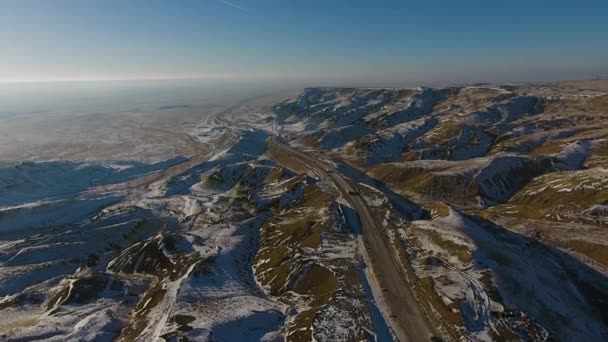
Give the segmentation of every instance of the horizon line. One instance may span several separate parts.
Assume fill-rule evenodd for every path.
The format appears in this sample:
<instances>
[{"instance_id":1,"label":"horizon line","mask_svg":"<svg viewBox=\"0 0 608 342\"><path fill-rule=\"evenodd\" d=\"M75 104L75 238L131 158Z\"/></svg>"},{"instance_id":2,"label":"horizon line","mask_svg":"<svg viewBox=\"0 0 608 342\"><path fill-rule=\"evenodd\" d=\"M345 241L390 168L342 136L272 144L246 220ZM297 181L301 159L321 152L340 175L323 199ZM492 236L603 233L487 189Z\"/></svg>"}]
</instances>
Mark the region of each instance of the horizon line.
<instances>
[{"instance_id":1,"label":"horizon line","mask_svg":"<svg viewBox=\"0 0 608 342\"><path fill-rule=\"evenodd\" d=\"M251 77L219 76L215 75L213 76L173 77L146 77L124 78L91 78L81 79L77 78L69 79L50 79L28 80L4 80L0 79L0 85L37 84L70 83L86 83L109 82L134 82L149 81L151 82L176 81L267 81L272 80L272 78L257 77ZM486 84L500 85L545 83L574 82L597 81L608 80L608 77L595 77L591 78L587 77L583 78L555 80L533 80L501 82L499 81L481 81L459 82L450 82L446 80L445 82L430 82L436 85L441 84L445 87L450 86L465 85ZM339 86L317 85L318 86L310 85L305 88L328 87L350 87L348 85ZM388 84L383 88L397 88L400 86L395 86L393 82L385 82ZM417 81L418 86L427 86L428 82ZM294 79L286 79L282 81L294 81ZM362 86L350 86L357 89ZM326 83L324 82L310 82L313 83ZM380 83L379 81L372 83ZM374 88L379 86L373 86Z\"/></svg>"}]
</instances>

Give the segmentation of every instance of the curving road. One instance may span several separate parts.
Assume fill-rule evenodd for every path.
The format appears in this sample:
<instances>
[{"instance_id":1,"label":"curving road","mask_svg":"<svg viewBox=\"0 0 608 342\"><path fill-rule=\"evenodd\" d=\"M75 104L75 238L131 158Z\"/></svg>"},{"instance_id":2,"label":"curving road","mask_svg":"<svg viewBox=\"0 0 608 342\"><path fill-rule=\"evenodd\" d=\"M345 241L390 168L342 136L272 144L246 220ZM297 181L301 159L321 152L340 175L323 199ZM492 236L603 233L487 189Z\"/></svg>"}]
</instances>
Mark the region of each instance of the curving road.
<instances>
[{"instance_id":1,"label":"curving road","mask_svg":"<svg viewBox=\"0 0 608 342\"><path fill-rule=\"evenodd\" d=\"M383 227L376 219L368 206L351 185L330 165L316 159L305 153L296 150L287 145L282 143L273 136L269 140L269 144L296 158L324 179L332 184L359 215L362 225L363 234L371 261L371 269L382 289L381 293L373 294L381 296L390 314L389 324L400 341L430 341L435 332L431 324L420 308L415 298L395 251Z\"/></svg>"}]
</instances>

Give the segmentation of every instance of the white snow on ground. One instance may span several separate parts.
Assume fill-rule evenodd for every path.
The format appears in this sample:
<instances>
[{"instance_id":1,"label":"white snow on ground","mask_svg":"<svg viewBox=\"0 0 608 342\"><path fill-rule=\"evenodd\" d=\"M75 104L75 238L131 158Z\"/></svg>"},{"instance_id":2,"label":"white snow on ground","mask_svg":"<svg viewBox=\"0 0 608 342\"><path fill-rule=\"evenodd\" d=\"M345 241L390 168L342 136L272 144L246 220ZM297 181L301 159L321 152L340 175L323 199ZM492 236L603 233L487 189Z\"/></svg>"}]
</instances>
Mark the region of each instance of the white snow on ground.
<instances>
[{"instance_id":1,"label":"white snow on ground","mask_svg":"<svg viewBox=\"0 0 608 342\"><path fill-rule=\"evenodd\" d=\"M444 281L434 283L443 300L447 304L458 303L468 330L472 332L475 339L482 341L492 341L490 333L495 330L491 317L492 309L502 311L500 304L494 303L489 299L480 280L484 274L482 270L470 269L468 264L461 262L453 251L446 251L424 235L418 239L422 253L437 258L437 262L441 263L441 267L445 267L444 271L438 271L438 274L442 273L449 281ZM414 221L417 229L440 232L441 238L468 249L473 249L473 243L464 236L450 229L443 229L433 221ZM405 240L410 239L404 230L400 230L401 238ZM426 274L426 270L422 267L415 270L422 276ZM456 221L460 219L453 217L445 218L446 222Z\"/></svg>"},{"instance_id":2,"label":"white snow on ground","mask_svg":"<svg viewBox=\"0 0 608 342\"><path fill-rule=\"evenodd\" d=\"M544 175L538 178L524 191L517 197L530 197L538 195L548 190L552 190L558 192L573 192L600 191L608 188L608 169L602 168L595 168L593 169L561 172Z\"/></svg>"},{"instance_id":3,"label":"white snow on ground","mask_svg":"<svg viewBox=\"0 0 608 342\"><path fill-rule=\"evenodd\" d=\"M152 164L147 164L136 162L115 162L125 168L110 167L103 163L47 162L27 162L8 165L0 169L0 233L15 236L23 236L43 228L57 227L91 217L102 208L119 201L129 194L125 191L111 190L111 184L124 182L156 172L184 161L184 157L178 157Z\"/></svg>"},{"instance_id":4,"label":"white snow on ground","mask_svg":"<svg viewBox=\"0 0 608 342\"><path fill-rule=\"evenodd\" d=\"M280 170L263 155L272 121L263 113L247 109L237 114L234 109L200 122L182 122L190 137L159 126L141 129L171 140L172 149L181 144L185 155L201 155L207 148L214 156L206 161L197 159L185 169L135 189L115 185L177 164L185 158L170 159L158 164L112 161L79 163L70 162L18 163L0 165L0 230L2 241L6 232L25 231L29 237L0 243L0 311L0 338L63 340L112 340L141 313L145 326L138 333L140 339L153 341L172 338L267 341L282 340L296 313L309 309L311 299L291 293L289 304L263 292L251 273L259 226L275 211L282 214L304 197L304 183L326 189L327 184ZM576 281L579 264L535 242L468 217L451 208L449 216L431 221L417 221L398 230L399 236L414 251L415 272L421 277L431 276L442 301L462 313L468 336L475 340L492 340L506 313L525 311L522 318L548 321L547 329L568 340L599 340L607 335L598 316L589 310L589 297ZM355 90L309 89L294 101L284 103L288 110L277 114L287 134L321 129L320 145L334 151L346 151L370 137L369 162L396 160L410 143L438 123L425 117L444 91L421 88L414 90L363 89ZM498 130L535 114L542 98L520 95L461 117L456 138L426 147L424 139L417 141L421 158L467 159L487 153L493 137L475 125L495 125ZM382 316L383 303L374 301L380 288L367 267L359 272L363 286L351 297L338 290L311 323L314 340L345 340L353 330L353 321L379 340L393 339ZM438 176L470 175L489 203L504 200L525 181L514 175L533 166L528 159L504 154L498 158L479 158L435 172ZM354 266L361 252L367 261L360 235L339 234L340 224L323 233L319 247L302 247L294 257L326 267L337 276L341 267ZM567 145L554 157L566 169L579 168L589 153L593 142L583 140ZM601 171L574 171L571 175L586 178L580 184L572 185L558 179L536 193L556 186L559 193L605 186ZM165 234L176 239L166 240L156 249L130 259L130 254ZM383 196L364 197L373 207L391 206ZM312 221L327 219L331 212L325 208L309 213ZM589 215L605 215L605 204L589 207ZM158 149L157 144L139 140L137 150ZM176 277L163 274L182 262L186 265ZM538 129L529 125L514 134L533 135ZM342 223L349 221L344 206L335 219ZM122 139L112 135L99 141L110 145ZM380 213L388 229L392 212ZM162 288L162 298L145 297ZM606 280L598 278L585 283L604 285ZM396 103L391 102L395 93L406 94ZM419 164L449 165L443 162L423 161ZM201 257L191 264L180 257ZM272 259L261 259L255 266L267 265ZM161 110L172 110L182 105L169 105ZM581 276L593 278L592 273L580 271ZM305 110L292 112L294 103ZM293 273L296 286L303 281ZM120 258L129 259L131 264L116 261ZM502 298L492 293L495 287Z\"/></svg>"},{"instance_id":5,"label":"white snow on ground","mask_svg":"<svg viewBox=\"0 0 608 342\"><path fill-rule=\"evenodd\" d=\"M591 151L593 146L593 141L582 140L569 144L564 147L560 153L554 155L566 169L571 170L575 170L579 169Z\"/></svg>"},{"instance_id":6,"label":"white snow on ground","mask_svg":"<svg viewBox=\"0 0 608 342\"><path fill-rule=\"evenodd\" d=\"M110 167L103 163L50 162L26 162L14 164L10 164L0 168L0 206L8 206L27 203L37 200L77 194L93 187L117 183L163 169L186 159L182 157L178 157L152 164L147 164L135 162L125 162L120 164L126 167L122 169Z\"/></svg>"},{"instance_id":7,"label":"white snow on ground","mask_svg":"<svg viewBox=\"0 0 608 342\"><path fill-rule=\"evenodd\" d=\"M209 264L182 282L179 291L167 313L173 316L182 314L195 317L194 321L187 324L193 329L185 335L191 337L212 335L216 338L228 340L237 336L251 340L270 338L277 335L282 326L284 305L265 298L251 281L246 262L253 252L250 239L258 219L242 225L227 225L197 226L192 232L208 245L217 247L219 252ZM170 325L160 325L165 334L176 328ZM252 336L241 335L250 328ZM242 235L243 230L251 232Z\"/></svg>"},{"instance_id":8,"label":"white snow on ground","mask_svg":"<svg viewBox=\"0 0 608 342\"><path fill-rule=\"evenodd\" d=\"M504 310L503 306L492 301L488 295L490 290L487 286L495 286L503 299L504 306L510 309L517 308L536 320L543 321L547 328L568 340L593 340L600 339L607 334L605 330L593 328L603 326L599 319L589 308L575 284L571 283L567 274L573 271L572 266L557 253L542 245L529 241L525 238L507 231L481 224L464 216L450 207L450 216L434 221L414 221L411 233L415 233L419 242L418 253L420 258L427 258L426 265L421 260L416 272L421 276L430 276L434 278L435 290L449 303L457 303L464 318L467 327L477 339L486 340L490 338L497 322L496 315ZM455 256L455 252L462 249L470 251L470 261ZM444 241L449 241L452 247L446 248L446 243L438 244L437 239L424 232L435 232ZM405 230L401 230L402 238L407 240L412 239ZM491 283L483 280L490 275ZM559 320L558 317L567 317L566 321ZM546 316L554 317L555 321Z\"/></svg>"},{"instance_id":9,"label":"white snow on ground","mask_svg":"<svg viewBox=\"0 0 608 342\"><path fill-rule=\"evenodd\" d=\"M158 340L162 334L171 333L182 326L174 316L186 310L199 320L188 324L192 329L184 335L197 339L211 334L216 338L229 340L239 336L247 336L251 341L280 339L284 318L284 305L267 298L252 281L250 261L255 250L255 233L260 223L241 221L250 214L236 206L232 209L230 187L243 179L229 171L235 161L256 159L265 151L266 135L257 131L216 128L207 131L194 132L202 142L214 144L218 155L214 160L193 166L177 175L135 188L112 185L158 170L162 170L184 159L180 158L157 164L114 162L80 164L67 162L4 164L0 170L0 223L11 229L21 223L28 238L0 243L0 296L8 295L1 300L0 337L52 340L102 341L114 339L133 317L133 311L146 288L156 281L153 276L109 272L104 268L117 253L135 242L143 240L160 229L172 230L185 229L190 231L190 244L180 239L178 249L194 248L192 253L207 253L212 250L218 253L213 260L192 264L176 279L161 279L159 284L166 292L158 304L151 300L140 304L148 322L141 333L141 340ZM73 284L89 277L89 272L118 276L124 281L136 283L123 286L124 291L134 291L128 295L96 290L93 298L79 298ZM223 191L200 196L196 192L196 186L205 170L213 170L215 165L225 165ZM68 288L60 303L46 309L50 296ZM52 222L55 226L32 237L32 226L37 223L46 228ZM285 203L298 198L298 190L291 194L275 194ZM222 139L227 131L235 132L241 139ZM258 167L251 177L255 183L258 173L271 168ZM135 270L150 261L133 260ZM108 199L94 208L84 204ZM84 284L77 291L86 291L88 285ZM163 253L169 253L168 247L162 246ZM210 187L200 187L207 192Z\"/></svg>"},{"instance_id":10,"label":"white snow on ground","mask_svg":"<svg viewBox=\"0 0 608 342\"><path fill-rule=\"evenodd\" d=\"M418 160L406 163L390 163L389 173L397 175L402 172L407 175L407 170L412 170L419 174L429 173L433 175L434 182L426 188L430 195L439 197L448 195L454 198L462 198L467 195L468 185L475 185L475 195L478 201L478 205L483 207L502 202L513 195L535 176L540 175L551 170L552 164L551 159L542 157L533 158L525 156L506 156L477 158L464 161L422 160ZM374 177L381 178L387 176L383 168L378 168L379 172L374 171ZM449 186L459 186L462 191L455 191Z\"/></svg>"},{"instance_id":11,"label":"white snow on ground","mask_svg":"<svg viewBox=\"0 0 608 342\"><path fill-rule=\"evenodd\" d=\"M347 205L342 204L340 207L340 215L354 233L356 237L356 251L360 259L357 272L362 285L362 289L366 299L372 322L374 329L374 334L377 341L395 341L396 337L387 323L390 313L386 304L381 294L382 289L370 266L372 263L363 239L361 224L358 217L355 215L353 210Z\"/></svg>"}]
</instances>

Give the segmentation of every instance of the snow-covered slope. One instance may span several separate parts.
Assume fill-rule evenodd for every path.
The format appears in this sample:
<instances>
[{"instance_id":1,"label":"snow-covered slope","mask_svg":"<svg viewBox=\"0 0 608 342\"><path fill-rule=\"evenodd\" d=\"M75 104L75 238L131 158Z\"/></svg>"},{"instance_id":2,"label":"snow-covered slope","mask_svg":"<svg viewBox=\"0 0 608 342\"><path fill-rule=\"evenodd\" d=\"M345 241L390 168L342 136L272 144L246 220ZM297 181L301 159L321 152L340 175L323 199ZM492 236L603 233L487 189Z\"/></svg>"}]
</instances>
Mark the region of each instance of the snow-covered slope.
<instances>
[{"instance_id":1,"label":"snow-covered slope","mask_svg":"<svg viewBox=\"0 0 608 342\"><path fill-rule=\"evenodd\" d=\"M602 82L590 83L597 92L579 88L576 84L484 85L405 89L350 89L318 88L306 89L298 98L276 105L275 112L282 138L301 148L317 150L316 155L339 162L341 173L379 191L388 203L413 203L404 210L383 204L377 216L382 217L397 249L405 254L404 268L408 270L420 300L445 330L447 340L602 340L608 338L608 323L601 309L608 301L605 289L608 273L607 197L604 182L608 161L608 87ZM412 215L415 206L425 207L423 215Z\"/></svg>"},{"instance_id":2,"label":"snow-covered slope","mask_svg":"<svg viewBox=\"0 0 608 342\"><path fill-rule=\"evenodd\" d=\"M394 341L395 318L386 306L382 274L375 274L368 234L347 199L367 207L404 278L398 277L412 294L439 339L446 341L549 341L608 340L608 321L605 314L608 297L608 183L608 94L557 85L483 85L404 89L308 88L294 98L263 109L239 106L198 123L188 123L192 135L174 138L188 143L194 153L155 164L128 161L96 162L25 162L0 165L0 340L91 341ZM298 157L266 142L274 130L281 140L325 163L326 169L310 170ZM339 175L355 190L341 195L330 174Z\"/></svg>"}]
</instances>

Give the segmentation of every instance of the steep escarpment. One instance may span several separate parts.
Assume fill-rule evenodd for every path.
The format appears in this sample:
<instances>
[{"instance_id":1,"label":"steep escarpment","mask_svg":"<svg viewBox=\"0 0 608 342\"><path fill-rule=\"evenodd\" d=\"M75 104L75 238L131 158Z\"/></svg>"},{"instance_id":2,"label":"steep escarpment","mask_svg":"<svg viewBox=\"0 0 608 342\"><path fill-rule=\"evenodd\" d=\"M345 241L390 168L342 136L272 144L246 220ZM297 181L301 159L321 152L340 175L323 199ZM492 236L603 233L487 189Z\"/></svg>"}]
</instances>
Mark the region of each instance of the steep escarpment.
<instances>
[{"instance_id":1,"label":"steep escarpment","mask_svg":"<svg viewBox=\"0 0 608 342\"><path fill-rule=\"evenodd\" d=\"M391 163L379 164L369 168L369 174L378 180L396 187L406 194L419 199L444 201L461 204L472 204L485 207L501 203L508 199L532 179L537 176L555 170L552 158L516 156L503 156L495 158L478 158L465 161L416 161L400 163Z\"/></svg>"},{"instance_id":2,"label":"steep escarpment","mask_svg":"<svg viewBox=\"0 0 608 342\"><path fill-rule=\"evenodd\" d=\"M606 303L607 293L602 288L608 278L608 258L604 252L608 245L605 182L608 165L608 115L607 88L601 84L592 90L554 84L539 85L480 85L456 87L401 89L307 89L299 97L276 106L280 136L291 144L314 152L317 157L339 163L341 172L355 183L366 184L358 189L383 222L421 303L445 330L445 339L505 340L516 339L551 340L603 339L607 337L606 318L600 308ZM425 209L414 221L392 205L397 202L412 203ZM341 113L343 106L354 115L334 126L333 115Z\"/></svg>"},{"instance_id":3,"label":"steep escarpment","mask_svg":"<svg viewBox=\"0 0 608 342\"><path fill-rule=\"evenodd\" d=\"M327 151L336 157L345 160L383 182L415 197L488 207L505 202L535 178L547 173L565 170L580 170L589 165L600 168L605 165L604 150L608 130L602 123L608 114L603 106L606 94L599 92L592 93L547 86L501 86L478 85L461 87L398 89L364 89L308 88L296 99L279 104L275 108L282 134L288 140ZM335 124L344 112L357 112L356 118ZM312 121L317 122L313 127L307 124Z\"/></svg>"},{"instance_id":4,"label":"steep escarpment","mask_svg":"<svg viewBox=\"0 0 608 342\"><path fill-rule=\"evenodd\" d=\"M223 114L201 124L190 137L206 144L200 155L153 164L123 162L88 164L56 162L29 162L1 167L0 179L0 340L226 341L230 340L292 341L391 340L397 334L417 327L402 326L404 311L394 310L394 302L416 304L419 318L433 328L419 330L446 341L549 340L607 340L608 334L606 311L608 300L608 181L608 93L557 84L536 85L480 85L406 89L308 88L294 98L231 123ZM408 301L393 289L407 289ZM382 268L379 259L390 262L391 268Z\"/></svg>"}]
</instances>

